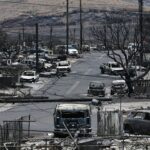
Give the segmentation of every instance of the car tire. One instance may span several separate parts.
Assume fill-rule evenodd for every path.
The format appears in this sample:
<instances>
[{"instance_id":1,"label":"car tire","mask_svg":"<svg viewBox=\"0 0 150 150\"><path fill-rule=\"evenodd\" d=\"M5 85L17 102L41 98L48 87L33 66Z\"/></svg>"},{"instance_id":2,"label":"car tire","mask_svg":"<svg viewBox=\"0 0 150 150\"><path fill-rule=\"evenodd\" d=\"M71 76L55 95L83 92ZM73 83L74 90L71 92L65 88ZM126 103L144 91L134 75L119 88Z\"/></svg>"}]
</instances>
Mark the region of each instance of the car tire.
<instances>
[{"instance_id":1,"label":"car tire","mask_svg":"<svg viewBox=\"0 0 150 150\"><path fill-rule=\"evenodd\" d=\"M124 126L125 131L130 134L133 134L134 132L133 128L131 126L127 124L127 125Z\"/></svg>"},{"instance_id":2,"label":"car tire","mask_svg":"<svg viewBox=\"0 0 150 150\"><path fill-rule=\"evenodd\" d=\"M101 74L104 74L105 72L103 68L101 68Z\"/></svg>"},{"instance_id":3,"label":"car tire","mask_svg":"<svg viewBox=\"0 0 150 150\"><path fill-rule=\"evenodd\" d=\"M114 95L114 93L111 89L111 95Z\"/></svg>"}]
</instances>

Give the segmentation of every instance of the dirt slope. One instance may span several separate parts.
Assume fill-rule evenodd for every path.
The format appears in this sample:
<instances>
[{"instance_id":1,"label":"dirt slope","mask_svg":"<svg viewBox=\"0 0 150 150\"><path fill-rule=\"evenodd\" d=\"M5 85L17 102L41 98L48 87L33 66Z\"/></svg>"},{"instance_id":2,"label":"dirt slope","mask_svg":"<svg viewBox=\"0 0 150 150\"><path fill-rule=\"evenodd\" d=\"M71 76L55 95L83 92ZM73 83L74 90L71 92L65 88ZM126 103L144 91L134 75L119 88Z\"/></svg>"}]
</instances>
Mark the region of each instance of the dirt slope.
<instances>
[{"instance_id":1,"label":"dirt slope","mask_svg":"<svg viewBox=\"0 0 150 150\"><path fill-rule=\"evenodd\" d=\"M0 20L6 20L4 19L14 18L21 15L33 16L34 15L40 15L59 14L65 12L66 6L66 0L0 0ZM138 7L138 0L91 0L82 0L83 8L84 9L102 9L108 10L117 9L137 9ZM70 9L78 9L79 7L79 0L69 0L69 3ZM149 1L147 1L147 2L145 5L145 9L149 9Z\"/></svg>"}]
</instances>

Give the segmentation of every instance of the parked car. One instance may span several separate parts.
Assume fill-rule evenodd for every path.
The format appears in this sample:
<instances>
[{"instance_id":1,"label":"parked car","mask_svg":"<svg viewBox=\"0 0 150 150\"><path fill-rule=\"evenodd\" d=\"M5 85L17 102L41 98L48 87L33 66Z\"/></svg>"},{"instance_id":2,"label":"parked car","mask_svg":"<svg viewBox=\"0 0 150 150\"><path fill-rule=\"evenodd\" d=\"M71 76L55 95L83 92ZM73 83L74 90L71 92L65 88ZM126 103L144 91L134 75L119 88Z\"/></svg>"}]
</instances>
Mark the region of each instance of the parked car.
<instances>
[{"instance_id":1,"label":"parked car","mask_svg":"<svg viewBox=\"0 0 150 150\"><path fill-rule=\"evenodd\" d=\"M118 94L124 94L128 92L128 88L125 82L125 80L113 80L111 86L111 95Z\"/></svg>"},{"instance_id":2,"label":"parked car","mask_svg":"<svg viewBox=\"0 0 150 150\"><path fill-rule=\"evenodd\" d=\"M123 68L117 63L115 62L109 62L107 63L102 63L104 64L100 65L100 69L102 74L107 73L107 74L118 75L124 72Z\"/></svg>"},{"instance_id":3,"label":"parked car","mask_svg":"<svg viewBox=\"0 0 150 150\"><path fill-rule=\"evenodd\" d=\"M125 75L125 72L122 66L116 62L112 61L111 61L107 63L104 63L101 65L100 66L101 73L104 74L105 73L111 75ZM134 77L136 74L135 68L131 67L130 69L129 67L129 72L131 77Z\"/></svg>"},{"instance_id":4,"label":"parked car","mask_svg":"<svg viewBox=\"0 0 150 150\"><path fill-rule=\"evenodd\" d=\"M79 52L78 51L74 46L70 45L68 45L68 55L73 56L78 56ZM67 51L67 45L64 45L65 49L66 53Z\"/></svg>"},{"instance_id":5,"label":"parked car","mask_svg":"<svg viewBox=\"0 0 150 150\"><path fill-rule=\"evenodd\" d=\"M26 71L24 71L21 76L20 78L20 82L35 82L39 80L39 74L36 73L36 71L30 70Z\"/></svg>"},{"instance_id":6,"label":"parked car","mask_svg":"<svg viewBox=\"0 0 150 150\"><path fill-rule=\"evenodd\" d=\"M38 75L40 75L40 77L52 77L57 75L57 69L52 69L49 71L42 72Z\"/></svg>"},{"instance_id":7,"label":"parked car","mask_svg":"<svg viewBox=\"0 0 150 150\"><path fill-rule=\"evenodd\" d=\"M137 50L137 49L139 45L136 43L129 43L128 46L128 50L129 50L133 51L134 49L134 51Z\"/></svg>"},{"instance_id":8,"label":"parked car","mask_svg":"<svg viewBox=\"0 0 150 150\"><path fill-rule=\"evenodd\" d=\"M71 66L70 61L61 61L57 63L57 73L66 73L71 71Z\"/></svg>"},{"instance_id":9,"label":"parked car","mask_svg":"<svg viewBox=\"0 0 150 150\"><path fill-rule=\"evenodd\" d=\"M89 83L88 94L88 96L99 96L104 97L105 95L105 91L106 87L105 89L105 84L99 81L93 81Z\"/></svg>"},{"instance_id":10,"label":"parked car","mask_svg":"<svg viewBox=\"0 0 150 150\"><path fill-rule=\"evenodd\" d=\"M139 111L134 111L130 112L130 113L127 118L127 119L124 120L124 125L123 123L124 131L125 133L136 134L146 135L150 135L150 110L137 110Z\"/></svg>"}]
</instances>

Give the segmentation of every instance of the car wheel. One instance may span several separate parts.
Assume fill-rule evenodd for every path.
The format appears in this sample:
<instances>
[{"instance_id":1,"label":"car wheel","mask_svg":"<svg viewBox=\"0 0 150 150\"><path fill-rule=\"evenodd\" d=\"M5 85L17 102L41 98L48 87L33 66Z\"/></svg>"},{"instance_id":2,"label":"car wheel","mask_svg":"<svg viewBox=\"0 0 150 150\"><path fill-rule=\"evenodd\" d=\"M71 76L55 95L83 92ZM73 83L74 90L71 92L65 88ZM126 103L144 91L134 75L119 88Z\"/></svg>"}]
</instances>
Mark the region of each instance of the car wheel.
<instances>
[{"instance_id":1,"label":"car wheel","mask_svg":"<svg viewBox=\"0 0 150 150\"><path fill-rule=\"evenodd\" d=\"M105 72L103 68L101 68L101 74L104 74Z\"/></svg>"},{"instance_id":2,"label":"car wheel","mask_svg":"<svg viewBox=\"0 0 150 150\"><path fill-rule=\"evenodd\" d=\"M32 78L32 82L35 82L37 80L33 79Z\"/></svg>"},{"instance_id":3,"label":"car wheel","mask_svg":"<svg viewBox=\"0 0 150 150\"><path fill-rule=\"evenodd\" d=\"M128 124L124 126L125 132L128 133L133 134L134 132L133 128L129 125Z\"/></svg>"},{"instance_id":4,"label":"car wheel","mask_svg":"<svg viewBox=\"0 0 150 150\"><path fill-rule=\"evenodd\" d=\"M114 95L114 93L111 89L111 95Z\"/></svg>"}]
</instances>

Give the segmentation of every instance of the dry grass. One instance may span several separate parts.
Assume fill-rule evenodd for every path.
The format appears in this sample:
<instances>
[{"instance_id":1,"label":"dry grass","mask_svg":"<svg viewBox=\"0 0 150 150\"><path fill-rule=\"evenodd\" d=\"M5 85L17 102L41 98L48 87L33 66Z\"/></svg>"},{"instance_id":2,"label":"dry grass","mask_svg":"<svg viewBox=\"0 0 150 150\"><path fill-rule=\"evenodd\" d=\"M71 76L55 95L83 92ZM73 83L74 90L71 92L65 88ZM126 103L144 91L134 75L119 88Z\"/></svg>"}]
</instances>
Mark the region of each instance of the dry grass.
<instances>
[{"instance_id":1,"label":"dry grass","mask_svg":"<svg viewBox=\"0 0 150 150\"><path fill-rule=\"evenodd\" d=\"M59 14L66 11L65 10L66 4L66 0L9 0L12 2L20 2L18 3L10 3L6 0L2 0L6 2L0 2L0 20L4 20L9 18L13 18L18 16L20 15L24 15L31 16L36 14L39 15ZM110 10L113 9L136 9L136 11L138 7L137 3L133 3L127 0L86 0L82 0L83 5L83 9L93 8L100 9ZM75 9L79 8L79 0L69 0L70 5L70 9ZM34 5L31 4L32 2ZM26 4L29 3L31 3L30 4ZM148 9L150 8L145 8Z\"/></svg>"}]
</instances>

